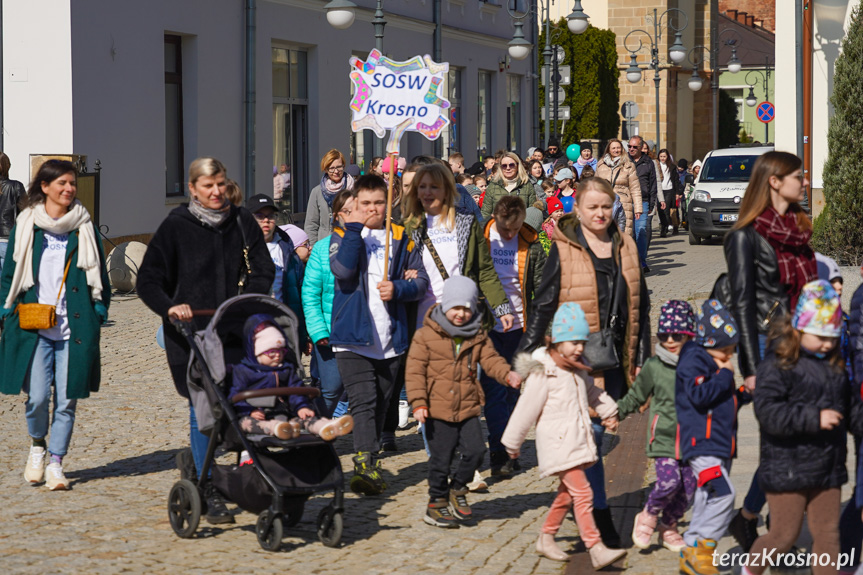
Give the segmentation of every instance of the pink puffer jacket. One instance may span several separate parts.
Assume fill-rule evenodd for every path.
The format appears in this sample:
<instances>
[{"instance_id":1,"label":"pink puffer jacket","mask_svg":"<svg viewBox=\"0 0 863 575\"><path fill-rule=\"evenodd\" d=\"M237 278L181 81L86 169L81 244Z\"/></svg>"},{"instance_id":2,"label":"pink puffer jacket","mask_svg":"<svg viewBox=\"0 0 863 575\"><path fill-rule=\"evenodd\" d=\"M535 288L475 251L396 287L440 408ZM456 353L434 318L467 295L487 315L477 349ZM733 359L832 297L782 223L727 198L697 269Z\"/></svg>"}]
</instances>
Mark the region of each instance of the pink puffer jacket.
<instances>
[{"instance_id":1,"label":"pink puffer jacket","mask_svg":"<svg viewBox=\"0 0 863 575\"><path fill-rule=\"evenodd\" d=\"M573 372L561 369L549 355L546 349L541 347L531 354L521 354L515 358L514 368L524 380L520 397L502 438L502 442L509 452L519 449L531 427L536 423L536 447L541 478L582 465L594 463L597 459L596 448L588 407L593 407L602 419L617 416L617 403L600 388L593 385L593 377L580 370Z\"/></svg>"}]
</instances>

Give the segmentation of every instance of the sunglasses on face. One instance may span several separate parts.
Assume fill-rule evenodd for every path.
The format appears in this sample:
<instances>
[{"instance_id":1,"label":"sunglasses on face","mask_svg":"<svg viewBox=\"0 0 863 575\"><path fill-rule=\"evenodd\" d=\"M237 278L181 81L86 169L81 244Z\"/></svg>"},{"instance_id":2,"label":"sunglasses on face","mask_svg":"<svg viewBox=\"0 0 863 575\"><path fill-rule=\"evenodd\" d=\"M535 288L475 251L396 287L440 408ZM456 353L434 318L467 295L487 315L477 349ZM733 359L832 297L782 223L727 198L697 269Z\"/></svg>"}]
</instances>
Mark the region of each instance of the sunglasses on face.
<instances>
[{"instance_id":1,"label":"sunglasses on face","mask_svg":"<svg viewBox=\"0 0 863 575\"><path fill-rule=\"evenodd\" d=\"M512 169L516 167L516 164L514 163L502 163L500 164L503 169Z\"/></svg>"},{"instance_id":2,"label":"sunglasses on face","mask_svg":"<svg viewBox=\"0 0 863 575\"><path fill-rule=\"evenodd\" d=\"M549 147L547 151L553 153L557 151L559 149L555 147Z\"/></svg>"},{"instance_id":3,"label":"sunglasses on face","mask_svg":"<svg viewBox=\"0 0 863 575\"><path fill-rule=\"evenodd\" d=\"M657 339L661 342L665 342L670 338L673 342L678 343L682 342L687 337L686 334L676 333L667 334L663 333L657 333Z\"/></svg>"},{"instance_id":4,"label":"sunglasses on face","mask_svg":"<svg viewBox=\"0 0 863 575\"><path fill-rule=\"evenodd\" d=\"M344 167L343 166L339 166L337 167L332 167L327 169L327 172L332 174L339 173L344 171Z\"/></svg>"}]
</instances>

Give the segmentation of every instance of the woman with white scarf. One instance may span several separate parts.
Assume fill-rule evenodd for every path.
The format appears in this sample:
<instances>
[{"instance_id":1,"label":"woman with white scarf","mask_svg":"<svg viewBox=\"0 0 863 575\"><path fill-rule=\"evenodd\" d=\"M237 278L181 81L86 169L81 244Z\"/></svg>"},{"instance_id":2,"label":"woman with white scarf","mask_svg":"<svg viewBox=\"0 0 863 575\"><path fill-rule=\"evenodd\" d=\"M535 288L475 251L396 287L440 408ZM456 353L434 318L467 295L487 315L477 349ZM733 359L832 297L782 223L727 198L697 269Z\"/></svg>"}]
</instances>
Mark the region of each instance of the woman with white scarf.
<instances>
[{"instance_id":1,"label":"woman with white scarf","mask_svg":"<svg viewBox=\"0 0 863 575\"><path fill-rule=\"evenodd\" d=\"M604 179L611 183L615 193L617 194L624 209L626 220L625 232L629 235L634 237L634 229L633 222L640 217L642 209L642 193L639 179L634 164L630 162L628 156L624 151L623 143L618 139L610 139L607 145L603 157L598 163L596 171L596 176Z\"/></svg>"},{"instance_id":2,"label":"woman with white scarf","mask_svg":"<svg viewBox=\"0 0 863 575\"><path fill-rule=\"evenodd\" d=\"M320 184L311 190L306 211L304 230L308 236L311 248L319 239L329 236L332 231L331 224L333 218L332 205L335 196L344 189L352 190L354 185L354 178L349 174L345 172L346 162L342 153L336 149L331 149L324 156L321 161L320 167L323 174Z\"/></svg>"},{"instance_id":3,"label":"woman with white scarf","mask_svg":"<svg viewBox=\"0 0 863 575\"><path fill-rule=\"evenodd\" d=\"M49 159L39 169L29 189L11 234L0 290L3 307L0 313L4 323L0 346L0 392L13 395L27 393L25 413L31 444L24 477L31 484L45 483L50 490L65 490L70 486L61 466L72 436L77 401L98 390L100 382L100 325L107 321L110 289L102 246L88 212L76 198L76 168L71 162ZM18 304L38 304L55 307L55 325L42 329L24 329L20 328ZM54 404L51 412L52 383Z\"/></svg>"}]
</instances>

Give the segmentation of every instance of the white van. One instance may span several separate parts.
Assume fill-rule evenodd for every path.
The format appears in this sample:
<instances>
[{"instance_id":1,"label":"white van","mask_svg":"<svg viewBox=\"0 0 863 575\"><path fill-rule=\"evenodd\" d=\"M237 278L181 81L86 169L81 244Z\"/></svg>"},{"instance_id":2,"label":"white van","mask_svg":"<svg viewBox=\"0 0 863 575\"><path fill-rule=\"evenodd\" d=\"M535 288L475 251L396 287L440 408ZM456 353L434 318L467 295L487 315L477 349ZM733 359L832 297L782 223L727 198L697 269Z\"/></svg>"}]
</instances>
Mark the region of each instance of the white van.
<instances>
[{"instance_id":1,"label":"white van","mask_svg":"<svg viewBox=\"0 0 863 575\"><path fill-rule=\"evenodd\" d=\"M687 204L687 218L690 244L699 245L703 239L716 235L723 236L733 227L737 220L741 201L749 181L752 168L756 160L760 155L773 150L773 146L742 146L710 151L704 159L702 167L694 184L694 189Z\"/></svg>"}]
</instances>

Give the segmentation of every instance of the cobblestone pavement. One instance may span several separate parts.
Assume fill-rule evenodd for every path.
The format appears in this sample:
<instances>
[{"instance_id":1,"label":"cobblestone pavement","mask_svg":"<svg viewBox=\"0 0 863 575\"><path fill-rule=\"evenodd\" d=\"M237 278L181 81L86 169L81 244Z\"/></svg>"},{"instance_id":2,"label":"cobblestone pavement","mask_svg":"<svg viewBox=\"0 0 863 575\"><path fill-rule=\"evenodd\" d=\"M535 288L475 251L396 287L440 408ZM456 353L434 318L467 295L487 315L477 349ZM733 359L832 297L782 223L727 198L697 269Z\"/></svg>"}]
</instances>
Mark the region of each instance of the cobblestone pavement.
<instances>
[{"instance_id":1,"label":"cobblestone pavement","mask_svg":"<svg viewBox=\"0 0 863 575\"><path fill-rule=\"evenodd\" d=\"M55 493L25 484L22 475L29 443L24 422L23 397L0 396L0 435L6 439L0 453L0 489L4 495L0 521L0 555L7 573L142 573L176 571L191 573L383 573L560 574L567 566L537 557L532 547L556 487L555 479L538 479L532 439L523 450L527 470L506 481L493 483L487 493L470 496L479 524L450 531L431 528L420 521L426 499L426 458L415 428L399 433L400 452L382 460L391 489L383 497L346 496L345 532L341 549L326 548L316 539L314 517L330 498L322 496L309 500L302 523L286 532L281 554L261 551L254 533L255 515L238 512L235 525L212 527L203 522L195 539L181 540L173 534L167 518L166 495L178 477L173 456L188 443L187 405L173 390L163 353L154 340L159 321L133 296L115 298L111 308L112 322L103 329L103 379L101 391L80 402L75 433L65 465L73 489ZM685 236L653 241L648 281L656 311L663 299L705 297L723 264L720 245L688 246ZM741 501L757 458L757 427L750 407L742 411L741 456L731 472ZM676 573L677 559L670 551L655 547L646 552L630 550L626 563L629 573ZM631 511L641 504L637 489L631 496L612 498L612 504L630 512L615 511L622 534L631 529ZM574 523L567 521L558 537L564 548L582 549ZM350 440L342 439L335 444L346 472L350 471ZM644 486L650 481L650 467L644 466ZM729 537L722 541L722 550L731 548Z\"/></svg>"}]
</instances>

